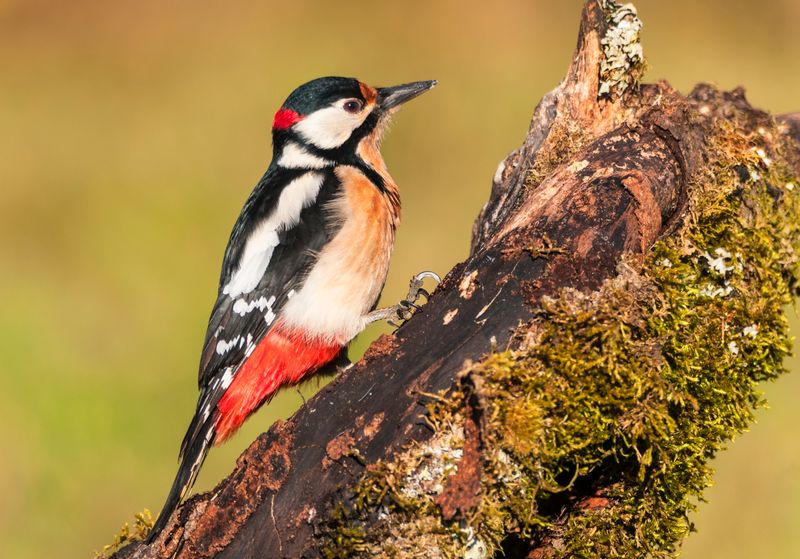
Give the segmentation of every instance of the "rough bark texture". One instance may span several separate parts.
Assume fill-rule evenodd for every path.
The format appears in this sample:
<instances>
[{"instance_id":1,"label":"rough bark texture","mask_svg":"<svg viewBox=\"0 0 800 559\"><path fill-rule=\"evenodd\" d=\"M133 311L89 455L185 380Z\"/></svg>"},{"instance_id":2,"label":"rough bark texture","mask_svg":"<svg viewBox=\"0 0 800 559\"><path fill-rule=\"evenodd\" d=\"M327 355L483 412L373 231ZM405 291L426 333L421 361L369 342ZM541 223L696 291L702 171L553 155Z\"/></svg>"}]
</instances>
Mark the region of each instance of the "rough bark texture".
<instances>
[{"instance_id":1,"label":"rough bark texture","mask_svg":"<svg viewBox=\"0 0 800 559\"><path fill-rule=\"evenodd\" d=\"M137 542L116 552L116 558L194 558L317 557L321 552L321 532L333 506L347 496L369 465L392 457L413 442L423 443L434 433L425 421L427 395L461 384L467 393L471 380L457 377L467 361L479 361L494 348L515 347L514 330L537 314L538 302L566 287L589 293L615 275L624 256L640 263L656 241L672 233L686 217L687 184L706 169L711 126L732 111L752 116L753 122L769 121L768 115L750 108L741 91L722 93L702 85L686 98L664 82L640 86L637 82L642 63L634 55L621 80L602 77L601 64L613 54L603 42L618 7L611 2L588 1L584 9L577 49L565 81L538 104L525 143L500 165L489 200L475 223L470 258L450 271L425 307L394 334L376 340L362 360L306 403L289 421L277 423L240 457L236 469L211 492L194 496L183 505L163 533L150 547ZM465 443L457 474L449 478L436 502L445 521L466 519L480 493L483 409L477 389L466 410ZM604 507L608 500L595 488L560 512L562 520L574 511ZM545 533L509 556L548 557L553 542ZM780 119L784 133L800 139L800 115L787 115Z\"/></svg>"}]
</instances>

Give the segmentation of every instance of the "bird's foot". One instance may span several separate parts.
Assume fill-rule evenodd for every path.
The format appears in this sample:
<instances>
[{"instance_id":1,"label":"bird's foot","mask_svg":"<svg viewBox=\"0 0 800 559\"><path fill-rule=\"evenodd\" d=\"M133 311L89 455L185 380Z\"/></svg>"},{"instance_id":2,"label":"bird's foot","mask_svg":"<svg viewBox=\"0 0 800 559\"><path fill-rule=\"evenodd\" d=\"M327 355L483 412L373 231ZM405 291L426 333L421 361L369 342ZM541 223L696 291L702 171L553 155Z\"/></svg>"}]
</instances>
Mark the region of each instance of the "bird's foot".
<instances>
[{"instance_id":1,"label":"bird's foot","mask_svg":"<svg viewBox=\"0 0 800 559\"><path fill-rule=\"evenodd\" d=\"M427 301L430 297L430 293L422 287L424 283L425 279L433 279L437 284L441 282L441 278L435 273L430 271L426 271L418 274L411 279L408 292L405 298L396 305L389 307L372 311L367 317L368 323L385 320L392 326L396 328L405 321L411 318L416 311L420 310L419 302L423 298Z\"/></svg>"}]
</instances>

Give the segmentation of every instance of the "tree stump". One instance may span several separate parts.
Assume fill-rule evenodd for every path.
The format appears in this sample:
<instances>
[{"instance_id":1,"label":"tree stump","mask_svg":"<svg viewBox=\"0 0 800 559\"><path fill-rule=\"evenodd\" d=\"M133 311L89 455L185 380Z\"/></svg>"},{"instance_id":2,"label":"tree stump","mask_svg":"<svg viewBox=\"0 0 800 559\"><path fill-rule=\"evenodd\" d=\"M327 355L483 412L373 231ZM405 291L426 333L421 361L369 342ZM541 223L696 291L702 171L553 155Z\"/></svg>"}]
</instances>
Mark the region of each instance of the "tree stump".
<instances>
[{"instance_id":1,"label":"tree stump","mask_svg":"<svg viewBox=\"0 0 800 559\"><path fill-rule=\"evenodd\" d=\"M611 1L588 0L584 7L576 51L566 79L538 104L525 143L499 165L490 197L475 223L470 257L449 272L425 307L393 334L375 341L363 359L306 403L290 420L276 423L240 456L236 469L212 491L189 498L151 547L137 541L115 552L115 558L448 557L671 557L690 527L687 515L710 479L709 459L748 424L761 400L755 384L783 372L781 361L790 348L783 308L796 292L800 243L800 115L775 118L748 105L742 90L723 92L702 84L686 97L664 82L640 85L644 64L636 8Z\"/></svg>"}]
</instances>

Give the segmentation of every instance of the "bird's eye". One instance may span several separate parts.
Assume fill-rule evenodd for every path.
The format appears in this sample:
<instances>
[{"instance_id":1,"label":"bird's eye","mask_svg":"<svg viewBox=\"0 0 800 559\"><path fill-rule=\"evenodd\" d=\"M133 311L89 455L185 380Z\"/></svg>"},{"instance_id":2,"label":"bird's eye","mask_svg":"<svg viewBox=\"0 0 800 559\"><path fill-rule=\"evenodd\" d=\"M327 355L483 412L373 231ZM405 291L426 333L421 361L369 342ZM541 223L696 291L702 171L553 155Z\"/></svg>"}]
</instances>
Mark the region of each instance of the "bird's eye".
<instances>
[{"instance_id":1,"label":"bird's eye","mask_svg":"<svg viewBox=\"0 0 800 559\"><path fill-rule=\"evenodd\" d=\"M362 109L363 105L361 101L356 99L352 99L344 103L343 107L346 112L353 113L357 113Z\"/></svg>"}]
</instances>

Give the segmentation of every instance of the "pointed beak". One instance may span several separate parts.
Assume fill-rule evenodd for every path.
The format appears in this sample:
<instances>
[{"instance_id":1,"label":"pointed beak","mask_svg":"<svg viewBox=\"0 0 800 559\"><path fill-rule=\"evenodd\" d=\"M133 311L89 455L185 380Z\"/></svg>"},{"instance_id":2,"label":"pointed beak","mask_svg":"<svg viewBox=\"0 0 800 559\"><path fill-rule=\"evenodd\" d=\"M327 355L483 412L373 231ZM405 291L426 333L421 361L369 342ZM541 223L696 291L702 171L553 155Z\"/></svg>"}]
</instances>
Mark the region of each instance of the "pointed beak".
<instances>
[{"instance_id":1,"label":"pointed beak","mask_svg":"<svg viewBox=\"0 0 800 559\"><path fill-rule=\"evenodd\" d=\"M385 111L396 107L414 98L437 85L437 80L429 80L410 83L396 86L380 88L377 89L378 95L378 104L381 109Z\"/></svg>"}]
</instances>

